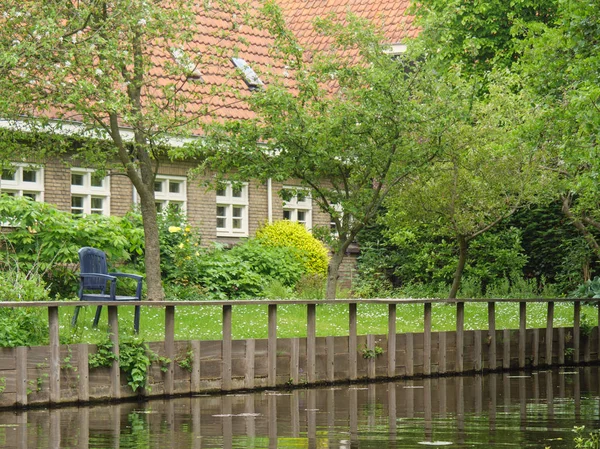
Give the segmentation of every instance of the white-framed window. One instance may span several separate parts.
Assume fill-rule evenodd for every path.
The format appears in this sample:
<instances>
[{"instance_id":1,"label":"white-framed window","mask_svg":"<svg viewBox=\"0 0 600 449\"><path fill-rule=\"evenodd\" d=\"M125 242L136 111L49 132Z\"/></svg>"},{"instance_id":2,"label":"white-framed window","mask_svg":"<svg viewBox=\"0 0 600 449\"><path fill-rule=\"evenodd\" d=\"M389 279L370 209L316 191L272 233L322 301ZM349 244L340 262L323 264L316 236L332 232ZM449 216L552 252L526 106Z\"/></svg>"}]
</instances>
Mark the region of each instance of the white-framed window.
<instances>
[{"instance_id":1,"label":"white-framed window","mask_svg":"<svg viewBox=\"0 0 600 449\"><path fill-rule=\"evenodd\" d=\"M216 208L217 236L230 236L241 237L248 236L248 183L237 183L223 182L217 187L216 194Z\"/></svg>"},{"instance_id":2,"label":"white-framed window","mask_svg":"<svg viewBox=\"0 0 600 449\"><path fill-rule=\"evenodd\" d=\"M186 212L187 200L187 178L181 176L161 175L157 175L155 181L154 185L155 201L156 207L159 212L166 210L167 207L174 208L182 212Z\"/></svg>"},{"instance_id":3,"label":"white-framed window","mask_svg":"<svg viewBox=\"0 0 600 449\"><path fill-rule=\"evenodd\" d=\"M78 215L87 214L110 215L110 182L109 177L98 175L95 170L91 169L77 168L71 168L71 213Z\"/></svg>"},{"instance_id":4,"label":"white-framed window","mask_svg":"<svg viewBox=\"0 0 600 449\"><path fill-rule=\"evenodd\" d=\"M310 192L306 189L294 187L284 187L284 190L290 190L292 195L288 200L284 200L283 207L283 219L291 221L297 222L303 225L309 230L312 228L312 202Z\"/></svg>"},{"instance_id":5,"label":"white-framed window","mask_svg":"<svg viewBox=\"0 0 600 449\"><path fill-rule=\"evenodd\" d=\"M27 197L35 201L43 201L44 189L44 171L43 167L36 165L21 163L15 163L10 166L3 168L0 174L0 193L15 196Z\"/></svg>"}]
</instances>

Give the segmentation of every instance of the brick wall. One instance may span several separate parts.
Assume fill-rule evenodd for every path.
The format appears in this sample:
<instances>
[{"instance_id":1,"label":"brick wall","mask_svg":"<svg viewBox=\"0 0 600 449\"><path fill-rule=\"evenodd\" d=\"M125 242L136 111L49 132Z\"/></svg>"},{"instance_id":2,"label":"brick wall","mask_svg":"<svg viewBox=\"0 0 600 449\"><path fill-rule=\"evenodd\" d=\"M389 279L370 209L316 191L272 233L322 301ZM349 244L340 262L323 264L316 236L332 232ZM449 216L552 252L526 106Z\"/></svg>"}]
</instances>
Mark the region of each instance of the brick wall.
<instances>
[{"instance_id":1,"label":"brick wall","mask_svg":"<svg viewBox=\"0 0 600 449\"><path fill-rule=\"evenodd\" d=\"M194 168L194 164L190 162L161 162L160 175L187 176L187 213L190 224L200 230L203 245L208 245L212 242L219 241L233 245L240 239L233 237L216 237L216 194L214 189L205 186L207 180L213 177L210 173L190 176L190 170ZM71 182L70 169L62 160L50 160L44 164L45 175L44 179L45 185L44 200L57 206L60 210L70 211ZM248 187L248 228L250 237L254 236L257 230L268 221L268 190L266 182L250 181ZM119 169L110 171L110 215L123 216L135 205L133 186L129 180ZM356 250L347 255L342 264L340 271L340 287L350 288L356 269ZM272 182L272 220L283 220L283 199L278 195L284 184ZM329 226L330 220L329 214L322 212L313 200L312 217L312 226ZM300 186L298 179L285 183L286 186Z\"/></svg>"}]
</instances>

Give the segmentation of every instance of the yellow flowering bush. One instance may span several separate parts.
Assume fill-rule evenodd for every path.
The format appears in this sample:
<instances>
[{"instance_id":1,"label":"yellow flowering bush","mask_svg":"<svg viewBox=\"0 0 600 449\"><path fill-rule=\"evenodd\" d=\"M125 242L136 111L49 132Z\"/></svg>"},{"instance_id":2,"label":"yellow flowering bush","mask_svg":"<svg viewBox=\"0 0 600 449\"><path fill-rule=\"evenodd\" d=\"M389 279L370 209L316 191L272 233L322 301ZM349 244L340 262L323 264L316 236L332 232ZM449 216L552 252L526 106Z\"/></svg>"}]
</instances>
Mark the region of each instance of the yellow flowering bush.
<instances>
[{"instance_id":1,"label":"yellow flowering bush","mask_svg":"<svg viewBox=\"0 0 600 449\"><path fill-rule=\"evenodd\" d=\"M317 239L301 224L285 220L280 220L266 225L258 230L256 236L260 239L263 244L278 247L290 247L295 248L300 251L308 274L326 275L329 259L329 252L322 242Z\"/></svg>"}]
</instances>

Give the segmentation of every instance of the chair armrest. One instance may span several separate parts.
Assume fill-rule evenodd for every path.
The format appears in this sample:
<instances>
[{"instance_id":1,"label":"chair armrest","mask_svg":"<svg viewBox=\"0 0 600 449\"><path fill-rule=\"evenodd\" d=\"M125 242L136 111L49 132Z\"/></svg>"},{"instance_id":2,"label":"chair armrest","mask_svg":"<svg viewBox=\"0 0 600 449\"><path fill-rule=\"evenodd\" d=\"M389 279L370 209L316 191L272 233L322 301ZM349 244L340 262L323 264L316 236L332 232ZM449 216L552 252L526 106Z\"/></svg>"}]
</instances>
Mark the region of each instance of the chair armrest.
<instances>
[{"instance_id":1,"label":"chair armrest","mask_svg":"<svg viewBox=\"0 0 600 449\"><path fill-rule=\"evenodd\" d=\"M81 273L78 275L82 278L86 277L91 278L103 278L109 281L116 281L116 277L112 275L108 275L97 273Z\"/></svg>"},{"instance_id":2,"label":"chair armrest","mask_svg":"<svg viewBox=\"0 0 600 449\"><path fill-rule=\"evenodd\" d=\"M129 278L133 279L137 281L136 296L137 300L141 300L142 290L142 285L143 277L139 275L126 273L114 272L116 273L109 273L110 275L115 276L116 279L118 277L123 278ZM116 285L116 280L115 281L114 285L115 283Z\"/></svg>"},{"instance_id":3,"label":"chair armrest","mask_svg":"<svg viewBox=\"0 0 600 449\"><path fill-rule=\"evenodd\" d=\"M134 274L124 273L117 272L113 273L109 273L109 275L116 277L122 277L131 278L137 280L138 282L142 280L143 280L143 276L138 275Z\"/></svg>"}]
</instances>

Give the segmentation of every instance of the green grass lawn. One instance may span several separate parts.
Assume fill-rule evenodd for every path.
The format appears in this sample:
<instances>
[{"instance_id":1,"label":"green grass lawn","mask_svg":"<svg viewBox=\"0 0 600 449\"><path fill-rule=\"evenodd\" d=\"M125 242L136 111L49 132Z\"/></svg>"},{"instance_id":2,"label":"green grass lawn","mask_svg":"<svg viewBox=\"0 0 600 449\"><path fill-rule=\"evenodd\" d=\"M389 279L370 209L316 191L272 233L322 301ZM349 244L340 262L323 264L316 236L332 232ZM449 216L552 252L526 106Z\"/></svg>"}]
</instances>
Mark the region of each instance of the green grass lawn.
<instances>
[{"instance_id":1,"label":"green grass lawn","mask_svg":"<svg viewBox=\"0 0 600 449\"><path fill-rule=\"evenodd\" d=\"M218 306L178 306L175 313L175 340L216 340L222 338L222 309ZM74 308L64 306L60 311L61 340L68 343L85 342L94 343L105 340L108 331L106 307L102 312L99 329L92 329L95 307L82 307L76 328L71 330L70 323ZM233 339L267 338L267 305L237 306L232 302L232 325ZM339 336L348 335L348 304L322 304L316 308L317 336ZM306 306L282 303L277 309L278 338L306 337ZM358 334L387 334L388 305L371 304L359 304L357 308ZM164 309L159 307L142 307L140 336L146 341L164 341ZM423 332L423 304L398 304L397 310L396 332ZM456 307L444 304L432 304L432 321L433 331L447 331L455 329ZM517 329L519 325L519 303L496 303L496 329L506 328ZM484 329L488 327L487 304L473 304L465 303L465 330ZM527 328L546 328L546 303L527 303ZM555 303L554 327L570 327L573 323L573 303ZM133 332L133 307L122 306L118 308L120 335ZM596 306L582 305L582 322L596 327L598 314Z\"/></svg>"}]
</instances>

